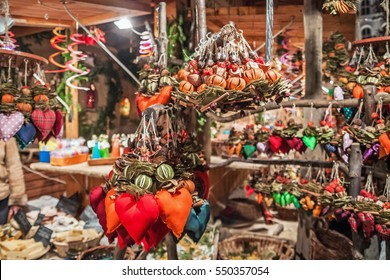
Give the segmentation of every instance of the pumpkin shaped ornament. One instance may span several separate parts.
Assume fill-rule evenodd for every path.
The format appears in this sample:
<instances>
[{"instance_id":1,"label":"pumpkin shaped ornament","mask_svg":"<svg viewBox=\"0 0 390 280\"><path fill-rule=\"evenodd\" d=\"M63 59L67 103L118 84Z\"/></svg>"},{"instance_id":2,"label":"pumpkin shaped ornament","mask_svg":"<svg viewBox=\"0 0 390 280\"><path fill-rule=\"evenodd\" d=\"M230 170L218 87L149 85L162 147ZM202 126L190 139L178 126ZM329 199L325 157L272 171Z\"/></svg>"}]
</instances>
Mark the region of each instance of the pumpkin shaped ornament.
<instances>
[{"instance_id":1,"label":"pumpkin shaped ornament","mask_svg":"<svg viewBox=\"0 0 390 280\"><path fill-rule=\"evenodd\" d=\"M227 82L226 88L230 90L236 90L240 91L244 89L246 86L246 82L243 78L237 77L231 77L227 79L226 84Z\"/></svg>"},{"instance_id":2,"label":"pumpkin shaped ornament","mask_svg":"<svg viewBox=\"0 0 390 280\"><path fill-rule=\"evenodd\" d=\"M252 69L245 70L243 74L243 77L247 84L253 81L263 80L265 79L265 75L263 71L264 70L262 70L258 68L250 68Z\"/></svg>"}]
</instances>

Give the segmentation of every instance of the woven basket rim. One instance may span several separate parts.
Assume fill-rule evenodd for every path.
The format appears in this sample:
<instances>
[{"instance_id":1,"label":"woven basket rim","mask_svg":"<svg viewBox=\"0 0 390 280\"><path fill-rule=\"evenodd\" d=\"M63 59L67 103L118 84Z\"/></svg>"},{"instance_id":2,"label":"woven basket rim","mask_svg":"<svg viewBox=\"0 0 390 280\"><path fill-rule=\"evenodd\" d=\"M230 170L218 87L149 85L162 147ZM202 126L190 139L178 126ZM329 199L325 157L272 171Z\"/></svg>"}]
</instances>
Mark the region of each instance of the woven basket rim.
<instances>
[{"instance_id":1,"label":"woven basket rim","mask_svg":"<svg viewBox=\"0 0 390 280\"><path fill-rule=\"evenodd\" d=\"M245 233L243 234L236 235L219 242L218 247L218 251L219 255L223 257L223 259L228 259L228 248L229 248L228 244L232 244L239 240L239 241L243 241L247 240L256 242L257 241L261 242L265 242L265 244L274 244L276 243L279 247L279 254L283 247L285 247L287 252L291 253L290 260L294 256L295 252L295 248L289 243L292 241L285 239L266 235L256 234Z\"/></svg>"},{"instance_id":2,"label":"woven basket rim","mask_svg":"<svg viewBox=\"0 0 390 280\"><path fill-rule=\"evenodd\" d=\"M86 250L81 253L77 258L77 260L83 260L83 257L87 254L94 251L102 249L106 249L115 250L116 246L114 245L98 245L100 246L93 247ZM135 259L135 255L134 251L130 248L128 247L126 251L126 254L127 252L129 256L128 256L127 260L133 260Z\"/></svg>"}]
</instances>

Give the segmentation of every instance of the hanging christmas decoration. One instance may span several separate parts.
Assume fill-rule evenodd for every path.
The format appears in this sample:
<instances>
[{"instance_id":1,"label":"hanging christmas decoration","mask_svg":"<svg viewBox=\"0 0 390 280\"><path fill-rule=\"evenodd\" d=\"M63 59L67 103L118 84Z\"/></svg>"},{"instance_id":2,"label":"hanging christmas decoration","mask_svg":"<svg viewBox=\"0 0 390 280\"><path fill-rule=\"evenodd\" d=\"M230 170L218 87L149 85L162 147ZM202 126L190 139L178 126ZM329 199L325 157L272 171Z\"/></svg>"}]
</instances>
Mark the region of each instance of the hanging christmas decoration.
<instances>
[{"instance_id":1,"label":"hanging christmas decoration","mask_svg":"<svg viewBox=\"0 0 390 280\"><path fill-rule=\"evenodd\" d=\"M61 33L65 33L65 29L61 27L57 27L52 30L54 35L52 39L50 41L51 45L54 49L59 51L50 55L48 59L50 63L59 68L60 69L51 70L47 70L44 72L49 73L59 73L63 72L68 71L67 66L56 61L56 57L60 57L69 52L67 48L63 45L67 42L67 36Z\"/></svg>"},{"instance_id":2,"label":"hanging christmas decoration","mask_svg":"<svg viewBox=\"0 0 390 280\"><path fill-rule=\"evenodd\" d=\"M202 40L196 49L195 53L185 69L180 70L177 75L177 79L181 82L175 89L175 99L189 106L194 106L200 109L201 112L218 109L224 112L231 110L237 111L252 108L257 105L272 101L279 103L285 97L289 95L291 85L288 81L281 77L280 73L264 62L263 58L259 57L251 48L245 39L242 33L238 31L231 25L227 25L222 28L220 32L214 35L208 34L206 39Z\"/></svg>"},{"instance_id":3,"label":"hanging christmas decoration","mask_svg":"<svg viewBox=\"0 0 390 280\"><path fill-rule=\"evenodd\" d=\"M119 103L119 107L120 115L124 117L129 117L130 115L130 102L129 98L125 97L126 98L122 98L122 99Z\"/></svg>"},{"instance_id":4,"label":"hanging christmas decoration","mask_svg":"<svg viewBox=\"0 0 390 280\"><path fill-rule=\"evenodd\" d=\"M79 50L75 51L74 47L80 44L84 44L85 42L83 39L82 41L83 35L76 33L70 36L70 37L73 42L69 44L67 48L68 48L69 51L71 56L71 60L67 61L66 65L68 69L76 74L70 77L66 80L66 84L68 87L80 90L88 91L89 89L90 88L86 87L77 86L73 84L73 80L89 74L90 70L90 69L86 68L82 69L81 70L79 61L83 61L86 59L87 55L83 53L83 52ZM75 67L76 64L79 68Z\"/></svg>"},{"instance_id":5,"label":"hanging christmas decoration","mask_svg":"<svg viewBox=\"0 0 390 280\"><path fill-rule=\"evenodd\" d=\"M94 109L95 108L97 95L96 88L94 85L95 84L91 84L89 89L86 94L86 108L90 109Z\"/></svg>"},{"instance_id":6,"label":"hanging christmas decoration","mask_svg":"<svg viewBox=\"0 0 390 280\"><path fill-rule=\"evenodd\" d=\"M323 9L333 15L342 14L352 13L356 13L357 9L357 5L359 4L360 0L325 0L322 7Z\"/></svg>"}]
</instances>

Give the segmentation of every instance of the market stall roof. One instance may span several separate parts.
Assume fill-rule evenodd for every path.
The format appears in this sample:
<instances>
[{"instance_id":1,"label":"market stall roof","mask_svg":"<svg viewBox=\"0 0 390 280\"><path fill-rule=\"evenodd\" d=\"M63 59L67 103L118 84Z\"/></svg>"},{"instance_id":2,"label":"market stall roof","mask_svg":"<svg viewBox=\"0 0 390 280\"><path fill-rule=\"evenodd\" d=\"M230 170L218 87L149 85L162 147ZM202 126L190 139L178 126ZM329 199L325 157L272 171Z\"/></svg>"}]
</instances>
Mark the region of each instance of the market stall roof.
<instances>
[{"instance_id":1,"label":"market stall roof","mask_svg":"<svg viewBox=\"0 0 390 280\"><path fill-rule=\"evenodd\" d=\"M15 26L13 30L15 34L26 33L35 33L58 26L68 27L75 24L65 11L64 7L61 0L41 0L37 1L25 0L10 0L10 13L15 22ZM135 1L113 0L77 0L75 1L66 1L69 9L80 21L84 25L96 25L114 21L122 17L127 16L132 17L150 14L152 9L148 1ZM25 28L30 26L29 30Z\"/></svg>"}]
</instances>

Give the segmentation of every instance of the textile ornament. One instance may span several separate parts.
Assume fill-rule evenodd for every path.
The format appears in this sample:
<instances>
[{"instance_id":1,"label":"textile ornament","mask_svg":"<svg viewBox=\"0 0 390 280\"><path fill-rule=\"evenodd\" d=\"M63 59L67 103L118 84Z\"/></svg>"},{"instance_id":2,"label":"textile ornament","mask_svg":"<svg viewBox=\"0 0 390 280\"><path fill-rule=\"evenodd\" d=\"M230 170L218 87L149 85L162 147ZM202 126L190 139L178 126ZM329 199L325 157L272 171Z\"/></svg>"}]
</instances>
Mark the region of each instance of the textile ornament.
<instances>
[{"instance_id":1,"label":"textile ornament","mask_svg":"<svg viewBox=\"0 0 390 280\"><path fill-rule=\"evenodd\" d=\"M41 134L41 140L45 139L49 134L53 128L54 125L56 121L56 113L52 110L48 110L44 112L42 109L36 109L32 112L31 119L32 121L35 126L39 131Z\"/></svg>"},{"instance_id":2,"label":"textile ornament","mask_svg":"<svg viewBox=\"0 0 390 280\"><path fill-rule=\"evenodd\" d=\"M248 144L246 144L245 146L244 144L243 151L245 158L250 158L256 150L256 147L252 145Z\"/></svg>"},{"instance_id":3,"label":"textile ornament","mask_svg":"<svg viewBox=\"0 0 390 280\"><path fill-rule=\"evenodd\" d=\"M35 126L31 123L27 123L23 125L22 126L19 131L15 135L17 139L18 140L25 146L27 146L34 141L34 138L37 132Z\"/></svg>"},{"instance_id":4,"label":"textile ornament","mask_svg":"<svg viewBox=\"0 0 390 280\"><path fill-rule=\"evenodd\" d=\"M204 201L202 205L200 207L196 208L191 208L191 210L186 223L185 227L185 231L190 238L195 242L198 242L201 238L203 234L207 227L208 222L210 217L210 206L208 202Z\"/></svg>"},{"instance_id":5,"label":"textile ornament","mask_svg":"<svg viewBox=\"0 0 390 280\"><path fill-rule=\"evenodd\" d=\"M303 142L309 149L314 150L317 144L317 140L315 136L307 136L305 135L302 139Z\"/></svg>"},{"instance_id":6,"label":"textile ornament","mask_svg":"<svg viewBox=\"0 0 390 280\"><path fill-rule=\"evenodd\" d=\"M140 244L142 242L150 228L154 225L159 217L159 207L154 196L151 194L145 194L137 201L133 195L127 193L123 193L116 199L115 206L115 210L122 224L125 228L128 233L135 242L136 244Z\"/></svg>"},{"instance_id":7,"label":"textile ornament","mask_svg":"<svg viewBox=\"0 0 390 280\"><path fill-rule=\"evenodd\" d=\"M149 251L149 249L153 247L155 248L164 238L170 231L170 230L162 220L161 218L158 218L157 222L148 230L146 235L142 242L145 251Z\"/></svg>"},{"instance_id":8,"label":"textile ornament","mask_svg":"<svg viewBox=\"0 0 390 280\"><path fill-rule=\"evenodd\" d=\"M4 142L6 142L18 132L22 126L24 122L24 117L22 113L18 112L14 112L8 115L1 113L0 114L0 139L3 139Z\"/></svg>"},{"instance_id":9,"label":"textile ornament","mask_svg":"<svg viewBox=\"0 0 390 280\"><path fill-rule=\"evenodd\" d=\"M157 201L160 212L160 216L163 221L172 231L174 235L178 238L180 237L183 231L189 214L192 206L192 197L187 189L182 188L173 193L171 193L166 190L161 190L157 192L155 196Z\"/></svg>"},{"instance_id":10,"label":"textile ornament","mask_svg":"<svg viewBox=\"0 0 390 280\"><path fill-rule=\"evenodd\" d=\"M121 223L117 214L115 210L116 201L116 192L115 188L113 188L107 192L105 199L105 208L107 224L107 233L110 234L114 232L121 224Z\"/></svg>"}]
</instances>

